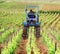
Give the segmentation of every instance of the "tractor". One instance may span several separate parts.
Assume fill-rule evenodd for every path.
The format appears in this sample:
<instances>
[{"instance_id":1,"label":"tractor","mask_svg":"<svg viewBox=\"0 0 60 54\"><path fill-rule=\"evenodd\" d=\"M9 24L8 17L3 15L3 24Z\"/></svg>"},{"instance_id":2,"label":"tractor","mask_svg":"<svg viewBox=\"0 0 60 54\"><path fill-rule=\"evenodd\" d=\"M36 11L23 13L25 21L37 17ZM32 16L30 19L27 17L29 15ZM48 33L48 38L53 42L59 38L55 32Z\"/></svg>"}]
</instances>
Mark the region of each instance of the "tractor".
<instances>
[{"instance_id":1,"label":"tractor","mask_svg":"<svg viewBox=\"0 0 60 54\"><path fill-rule=\"evenodd\" d=\"M27 6L25 7L26 17L26 22L23 22L23 34L22 35L23 39L24 39L28 38L28 34L29 28L30 27L34 26L34 31L36 38L39 38L40 36L40 29L39 16L38 14L39 10L39 6ZM30 9L29 11L27 10ZM35 11L33 11L34 9ZM35 10L35 9L36 9L37 10Z\"/></svg>"}]
</instances>

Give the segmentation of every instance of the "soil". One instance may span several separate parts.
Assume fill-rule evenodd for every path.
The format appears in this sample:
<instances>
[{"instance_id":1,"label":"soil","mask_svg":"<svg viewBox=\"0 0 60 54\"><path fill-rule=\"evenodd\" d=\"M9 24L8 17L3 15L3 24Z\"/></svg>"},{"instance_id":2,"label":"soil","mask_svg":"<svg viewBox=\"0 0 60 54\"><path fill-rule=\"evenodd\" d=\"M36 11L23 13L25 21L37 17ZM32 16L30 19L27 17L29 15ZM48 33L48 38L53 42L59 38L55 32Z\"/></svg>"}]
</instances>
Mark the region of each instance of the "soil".
<instances>
[{"instance_id":1,"label":"soil","mask_svg":"<svg viewBox=\"0 0 60 54\"><path fill-rule=\"evenodd\" d=\"M17 46L17 50L16 48L15 54L27 54L26 49L25 51L27 40L23 40L22 38L21 43L20 41L18 45Z\"/></svg>"},{"instance_id":2,"label":"soil","mask_svg":"<svg viewBox=\"0 0 60 54\"><path fill-rule=\"evenodd\" d=\"M47 47L43 42L41 36L40 38L36 40L37 46L39 49L40 50L40 54L48 54L48 50Z\"/></svg>"}]
</instances>

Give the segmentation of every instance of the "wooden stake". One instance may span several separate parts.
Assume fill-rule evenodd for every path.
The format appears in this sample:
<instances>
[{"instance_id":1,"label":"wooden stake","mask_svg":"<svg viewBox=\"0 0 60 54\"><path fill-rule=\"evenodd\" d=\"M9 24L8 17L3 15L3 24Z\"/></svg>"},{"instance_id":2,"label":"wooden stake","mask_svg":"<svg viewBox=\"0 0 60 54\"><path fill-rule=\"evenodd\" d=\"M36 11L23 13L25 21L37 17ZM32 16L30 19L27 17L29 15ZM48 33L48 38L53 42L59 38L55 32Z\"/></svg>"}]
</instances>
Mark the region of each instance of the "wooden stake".
<instances>
[{"instance_id":1,"label":"wooden stake","mask_svg":"<svg viewBox=\"0 0 60 54\"><path fill-rule=\"evenodd\" d=\"M34 54L33 48L32 46L31 53L32 54Z\"/></svg>"}]
</instances>

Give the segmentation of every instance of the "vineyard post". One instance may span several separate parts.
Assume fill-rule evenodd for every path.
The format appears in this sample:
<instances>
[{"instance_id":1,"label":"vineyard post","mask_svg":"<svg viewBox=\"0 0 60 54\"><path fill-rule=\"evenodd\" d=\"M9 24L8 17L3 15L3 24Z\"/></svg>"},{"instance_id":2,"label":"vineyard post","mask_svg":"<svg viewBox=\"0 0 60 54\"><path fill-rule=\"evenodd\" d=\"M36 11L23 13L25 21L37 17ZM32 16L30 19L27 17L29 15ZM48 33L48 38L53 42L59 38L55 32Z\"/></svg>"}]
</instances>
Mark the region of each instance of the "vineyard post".
<instances>
[{"instance_id":1,"label":"vineyard post","mask_svg":"<svg viewBox=\"0 0 60 54\"><path fill-rule=\"evenodd\" d=\"M54 54L55 54L55 53L57 49L57 43L55 41L55 50Z\"/></svg>"}]
</instances>

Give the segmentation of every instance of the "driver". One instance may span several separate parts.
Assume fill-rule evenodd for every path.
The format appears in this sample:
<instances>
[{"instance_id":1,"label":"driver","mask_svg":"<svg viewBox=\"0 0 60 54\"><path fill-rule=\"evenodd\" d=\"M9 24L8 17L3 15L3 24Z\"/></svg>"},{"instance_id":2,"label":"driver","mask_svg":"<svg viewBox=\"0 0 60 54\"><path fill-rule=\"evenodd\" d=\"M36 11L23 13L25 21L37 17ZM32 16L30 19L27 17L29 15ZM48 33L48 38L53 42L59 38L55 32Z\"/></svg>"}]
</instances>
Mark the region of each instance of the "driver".
<instances>
[{"instance_id":1,"label":"driver","mask_svg":"<svg viewBox=\"0 0 60 54\"><path fill-rule=\"evenodd\" d=\"M35 12L31 9L29 13L28 12L28 17L31 18L35 18ZM30 20L32 21L27 20L28 23L27 23L29 26L29 23L33 22L34 25L36 25L36 21L34 20Z\"/></svg>"},{"instance_id":2,"label":"driver","mask_svg":"<svg viewBox=\"0 0 60 54\"><path fill-rule=\"evenodd\" d=\"M34 13L34 12L31 8L30 11L28 14L33 15Z\"/></svg>"},{"instance_id":3,"label":"driver","mask_svg":"<svg viewBox=\"0 0 60 54\"><path fill-rule=\"evenodd\" d=\"M28 17L31 18L35 18L35 14L33 10L31 9L29 13L28 12Z\"/></svg>"}]
</instances>

